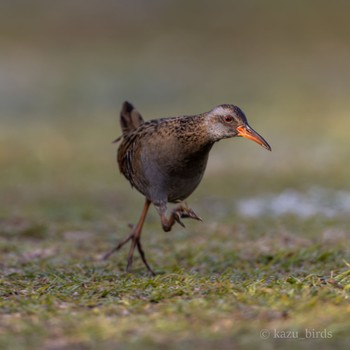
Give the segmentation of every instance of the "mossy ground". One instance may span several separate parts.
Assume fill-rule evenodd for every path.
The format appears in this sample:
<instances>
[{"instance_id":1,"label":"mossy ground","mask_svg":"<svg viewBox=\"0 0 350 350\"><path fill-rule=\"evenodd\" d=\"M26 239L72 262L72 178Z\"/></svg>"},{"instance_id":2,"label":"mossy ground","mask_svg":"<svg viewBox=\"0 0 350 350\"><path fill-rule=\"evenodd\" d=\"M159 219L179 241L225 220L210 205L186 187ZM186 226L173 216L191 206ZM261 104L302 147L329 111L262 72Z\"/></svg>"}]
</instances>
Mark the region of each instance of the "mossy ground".
<instances>
[{"instance_id":1,"label":"mossy ground","mask_svg":"<svg viewBox=\"0 0 350 350\"><path fill-rule=\"evenodd\" d=\"M328 348L335 344L348 346L350 283L349 218L343 216L328 218L318 215L302 218L293 215L248 217L241 216L233 205L241 198L268 193L277 193L294 181L294 188L307 188L312 182L312 176L300 169L300 176L293 180L283 173L267 174L258 168L217 172L210 164L205 181L188 202L204 219L204 223L187 221L187 229L176 227L169 233L162 233L157 213L151 208L143 233L144 246L151 265L159 274L151 278L136 253L132 274L125 272L127 248L114 255L107 261L101 261L100 257L129 232L128 225L136 220L142 207L143 200L117 172L113 159L114 145L103 155L92 146L89 159L82 157L74 163L79 147L88 147L91 136L70 142L70 155L53 158L53 149L40 158L35 152L25 157L25 147L16 146L18 150L8 163L2 178L1 214L0 347L6 349L61 349L164 348L217 347L230 349L234 346L272 348ZM219 157L226 157L224 149L213 149L213 163ZM249 152L265 155L258 147L252 147ZM94 145L103 145L97 136L92 137ZM234 150L238 142L225 143ZM328 182L330 188L336 188L336 180ZM271 152L271 167L277 166ZM35 127L30 138L35 140ZM319 186L325 180L319 176Z\"/></svg>"}]
</instances>

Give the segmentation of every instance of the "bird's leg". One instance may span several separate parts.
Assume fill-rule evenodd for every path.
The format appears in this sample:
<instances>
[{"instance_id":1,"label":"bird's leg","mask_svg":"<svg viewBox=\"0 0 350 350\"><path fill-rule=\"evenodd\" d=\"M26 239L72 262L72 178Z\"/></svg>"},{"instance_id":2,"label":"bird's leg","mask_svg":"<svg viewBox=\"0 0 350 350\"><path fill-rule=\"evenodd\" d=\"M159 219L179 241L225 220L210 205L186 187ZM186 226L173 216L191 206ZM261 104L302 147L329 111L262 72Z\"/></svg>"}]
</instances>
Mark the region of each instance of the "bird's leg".
<instances>
[{"instance_id":1,"label":"bird's leg","mask_svg":"<svg viewBox=\"0 0 350 350\"><path fill-rule=\"evenodd\" d=\"M131 245L129 250L127 262L127 266L126 270L129 272L132 266L135 247L137 247L143 262L151 274L156 275L148 263L143 249L141 244L140 237L142 230L143 225L151 202L146 199L144 207L140 218L136 226L134 226L131 233L126 238L110 251L104 255L103 259L106 259L115 252L119 250L131 239Z\"/></svg>"},{"instance_id":2,"label":"bird's leg","mask_svg":"<svg viewBox=\"0 0 350 350\"><path fill-rule=\"evenodd\" d=\"M167 208L166 204L162 204L158 206L157 205L155 206L160 216L163 230L166 232L170 231L175 222L179 223L182 227L185 227L184 223L180 220L184 218L189 218L197 220L202 221L202 220L193 210L183 203L176 207L172 210L169 218L166 217Z\"/></svg>"}]
</instances>

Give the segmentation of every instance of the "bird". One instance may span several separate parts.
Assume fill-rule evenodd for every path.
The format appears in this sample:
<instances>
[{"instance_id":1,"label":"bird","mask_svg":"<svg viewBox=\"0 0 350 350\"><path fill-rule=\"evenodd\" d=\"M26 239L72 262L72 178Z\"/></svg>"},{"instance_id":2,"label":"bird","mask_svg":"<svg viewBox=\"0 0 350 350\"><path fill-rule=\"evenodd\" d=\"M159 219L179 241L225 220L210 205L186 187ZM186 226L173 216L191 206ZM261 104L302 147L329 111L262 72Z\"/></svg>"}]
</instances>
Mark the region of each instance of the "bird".
<instances>
[{"instance_id":1,"label":"bird","mask_svg":"<svg viewBox=\"0 0 350 350\"><path fill-rule=\"evenodd\" d=\"M209 153L215 143L221 140L236 137L243 137L253 141L271 152L271 147L264 138L251 128L243 111L238 107L232 104L221 104L207 112L195 115L187 115L149 120L145 122L141 115L130 102L125 101L120 112L120 123L122 135L116 139L114 143L120 142L117 152L117 161L120 171L134 188L146 198L138 223L132 227L131 232L116 246L104 255L104 260L115 252L120 250L127 242L131 241L128 255L126 271L130 272L132 267L135 248L137 248L143 262L152 276L156 275L148 262L141 241L141 232L150 206L152 203L160 217L162 229L166 232L170 231L175 223L185 227L183 219L203 220L183 201L190 196L200 183L203 177L207 164ZM168 217L168 202L177 204Z\"/></svg>"}]
</instances>

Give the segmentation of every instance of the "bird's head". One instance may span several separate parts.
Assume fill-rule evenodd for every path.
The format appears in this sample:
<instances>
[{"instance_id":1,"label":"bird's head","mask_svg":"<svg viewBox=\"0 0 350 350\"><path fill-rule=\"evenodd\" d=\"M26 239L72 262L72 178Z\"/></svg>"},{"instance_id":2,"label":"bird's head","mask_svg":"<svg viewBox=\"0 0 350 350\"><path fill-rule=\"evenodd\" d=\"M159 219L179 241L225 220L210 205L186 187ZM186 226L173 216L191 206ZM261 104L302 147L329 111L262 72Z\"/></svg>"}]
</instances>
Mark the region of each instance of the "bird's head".
<instances>
[{"instance_id":1,"label":"bird's head","mask_svg":"<svg viewBox=\"0 0 350 350\"><path fill-rule=\"evenodd\" d=\"M209 112L205 114L205 117L207 129L213 141L218 141L225 138L230 138L238 136L244 137L256 142L266 149L271 151L271 148L264 138L251 128L248 123L246 116L239 107L233 105L225 104L216 107Z\"/></svg>"}]
</instances>

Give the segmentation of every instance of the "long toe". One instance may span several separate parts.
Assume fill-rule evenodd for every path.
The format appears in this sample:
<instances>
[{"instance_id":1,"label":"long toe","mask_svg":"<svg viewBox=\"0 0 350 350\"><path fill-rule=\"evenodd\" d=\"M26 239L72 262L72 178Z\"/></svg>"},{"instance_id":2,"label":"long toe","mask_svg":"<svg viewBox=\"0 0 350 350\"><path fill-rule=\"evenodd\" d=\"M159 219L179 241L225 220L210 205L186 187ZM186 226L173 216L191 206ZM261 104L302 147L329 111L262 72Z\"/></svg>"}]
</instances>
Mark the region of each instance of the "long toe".
<instances>
[{"instance_id":1,"label":"long toe","mask_svg":"<svg viewBox=\"0 0 350 350\"><path fill-rule=\"evenodd\" d=\"M174 220L178 223L184 228L185 228L185 226L183 222L182 223L181 218L186 218L186 216L183 216L182 213L180 213L177 211L173 213Z\"/></svg>"},{"instance_id":2,"label":"long toe","mask_svg":"<svg viewBox=\"0 0 350 350\"><path fill-rule=\"evenodd\" d=\"M188 215L189 215L188 217L199 221L203 221L201 217L200 217L190 208L188 208Z\"/></svg>"},{"instance_id":3,"label":"long toe","mask_svg":"<svg viewBox=\"0 0 350 350\"><path fill-rule=\"evenodd\" d=\"M203 221L192 209L187 207L182 206L176 211L180 216L182 218L189 218L194 219L199 221Z\"/></svg>"},{"instance_id":4,"label":"long toe","mask_svg":"<svg viewBox=\"0 0 350 350\"><path fill-rule=\"evenodd\" d=\"M116 246L102 256L101 260L106 260L114 253L120 250L127 242L133 238L134 234L133 232L130 234L122 241Z\"/></svg>"}]
</instances>

